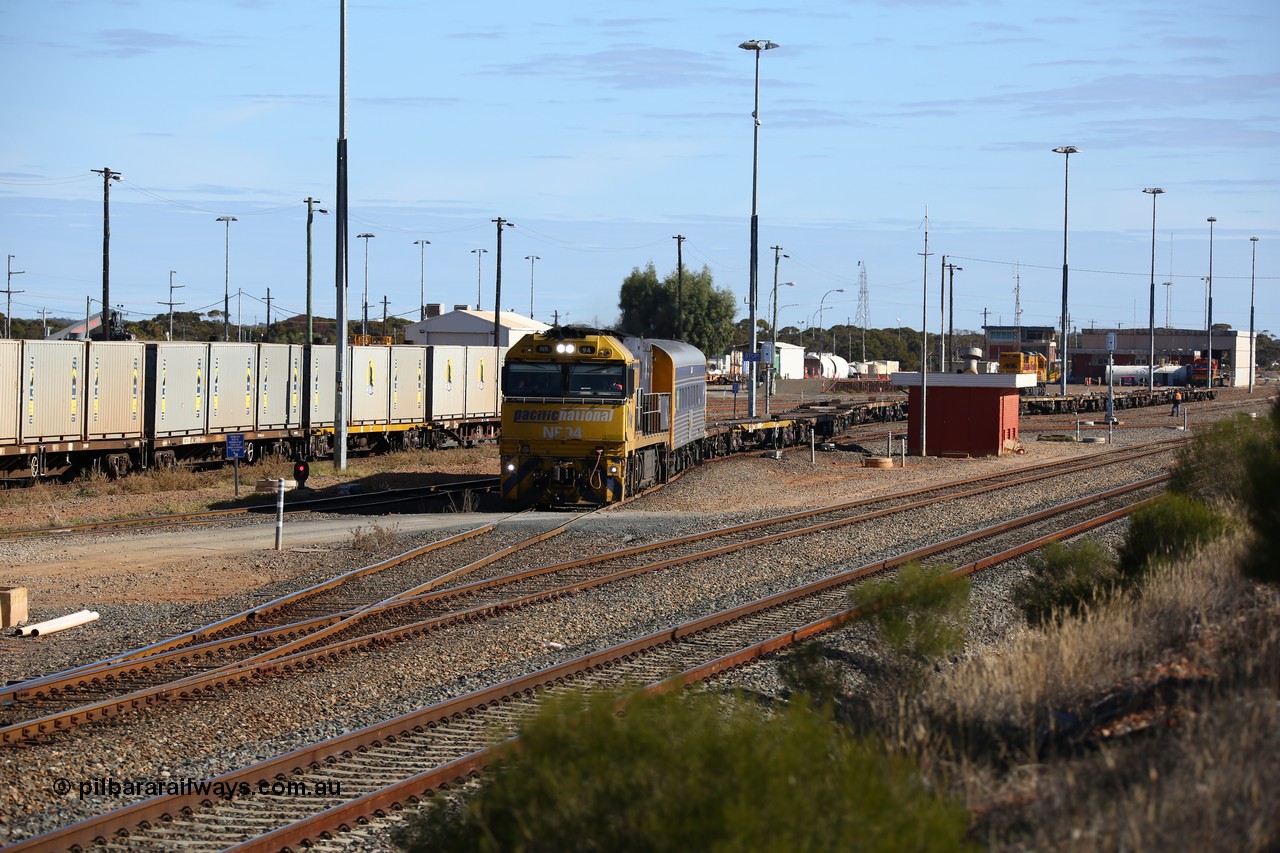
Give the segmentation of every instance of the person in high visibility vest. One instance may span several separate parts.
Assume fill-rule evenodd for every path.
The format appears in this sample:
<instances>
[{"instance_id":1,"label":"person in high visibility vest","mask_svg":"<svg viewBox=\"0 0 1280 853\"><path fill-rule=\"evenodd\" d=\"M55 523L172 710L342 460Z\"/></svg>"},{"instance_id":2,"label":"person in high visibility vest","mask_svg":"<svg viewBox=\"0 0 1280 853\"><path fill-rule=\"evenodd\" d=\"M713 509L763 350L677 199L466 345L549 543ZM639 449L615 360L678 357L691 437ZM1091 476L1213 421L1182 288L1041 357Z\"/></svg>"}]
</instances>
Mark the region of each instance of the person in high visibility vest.
<instances>
[{"instance_id":1,"label":"person in high visibility vest","mask_svg":"<svg viewBox=\"0 0 1280 853\"><path fill-rule=\"evenodd\" d=\"M1175 391L1173 398L1173 403L1171 413L1170 411L1170 416L1175 416L1180 414L1181 408L1182 396L1181 391Z\"/></svg>"}]
</instances>

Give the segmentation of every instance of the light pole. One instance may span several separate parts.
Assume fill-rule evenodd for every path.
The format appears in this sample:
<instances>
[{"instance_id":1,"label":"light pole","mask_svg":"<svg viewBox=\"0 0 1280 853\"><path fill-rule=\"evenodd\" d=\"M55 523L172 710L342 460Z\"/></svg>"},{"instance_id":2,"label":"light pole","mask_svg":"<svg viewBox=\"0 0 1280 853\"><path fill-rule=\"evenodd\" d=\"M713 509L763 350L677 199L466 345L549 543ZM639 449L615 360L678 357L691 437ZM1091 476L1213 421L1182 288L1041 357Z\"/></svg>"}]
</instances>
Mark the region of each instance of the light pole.
<instances>
[{"instance_id":1,"label":"light pole","mask_svg":"<svg viewBox=\"0 0 1280 853\"><path fill-rule=\"evenodd\" d=\"M1254 324L1256 263L1256 247L1259 239L1256 235L1250 238L1252 249L1251 274L1250 319L1249 394L1254 393L1255 369L1256 358L1255 351L1255 328Z\"/></svg>"},{"instance_id":2,"label":"light pole","mask_svg":"<svg viewBox=\"0 0 1280 853\"><path fill-rule=\"evenodd\" d=\"M481 248L471 249L472 253L477 255L477 296L476 311L480 310L481 306L481 296L482 292L481 277L482 254L487 253L487 249Z\"/></svg>"},{"instance_id":3,"label":"light pole","mask_svg":"<svg viewBox=\"0 0 1280 853\"><path fill-rule=\"evenodd\" d=\"M1064 226L1061 323L1062 338L1060 346L1061 356L1061 395L1066 396L1067 392L1068 360L1067 356L1068 342L1068 269L1067 253L1069 176L1069 158L1071 154L1079 153L1080 149L1075 146L1059 146L1052 151L1064 155Z\"/></svg>"},{"instance_id":4,"label":"light pole","mask_svg":"<svg viewBox=\"0 0 1280 853\"><path fill-rule=\"evenodd\" d=\"M368 309L368 242L370 238L376 237L376 235L365 232L357 235L357 239L364 239L365 243L364 258L364 270L362 318L361 335L367 337Z\"/></svg>"},{"instance_id":5,"label":"light pole","mask_svg":"<svg viewBox=\"0 0 1280 853\"><path fill-rule=\"evenodd\" d=\"M818 323L820 334L824 333L825 329L823 322L824 303L827 296L828 296L832 293L841 293L845 292L843 288L829 290L827 293L826 292L820 301L820 304L818 316Z\"/></svg>"},{"instance_id":6,"label":"light pole","mask_svg":"<svg viewBox=\"0 0 1280 853\"><path fill-rule=\"evenodd\" d=\"M1170 312L1171 290L1173 282L1171 281L1162 282L1166 289L1166 318L1165 327L1166 329L1171 328Z\"/></svg>"},{"instance_id":7,"label":"light pole","mask_svg":"<svg viewBox=\"0 0 1280 853\"><path fill-rule=\"evenodd\" d=\"M525 259L531 261L530 286L530 318L534 319L534 268L537 260L540 260L540 256L525 256Z\"/></svg>"},{"instance_id":8,"label":"light pole","mask_svg":"<svg viewBox=\"0 0 1280 853\"><path fill-rule=\"evenodd\" d=\"M771 332L771 344L772 348L770 365L766 381L766 413L771 412L770 406L772 389L775 381L776 369L773 365L778 358L777 342L778 286L795 286L795 282L791 281L779 284L776 279L777 264L775 260L775 283L771 293L772 309ZM774 248L779 251L779 246Z\"/></svg>"},{"instance_id":9,"label":"light pole","mask_svg":"<svg viewBox=\"0 0 1280 853\"><path fill-rule=\"evenodd\" d=\"M1212 275L1213 271L1213 243L1214 225L1217 221L1215 216L1211 216L1206 219L1209 224L1209 267L1207 279L1207 317L1206 317L1208 348L1207 356L1206 387L1212 389L1214 376L1212 343L1213 311Z\"/></svg>"},{"instance_id":10,"label":"light pole","mask_svg":"<svg viewBox=\"0 0 1280 853\"><path fill-rule=\"evenodd\" d=\"M165 304L169 307L168 330L168 340L173 341L173 306L186 303L176 303L173 299L173 290L184 287L184 285L175 285L173 282L173 277L177 271L169 270L169 302L160 302L157 304Z\"/></svg>"},{"instance_id":11,"label":"light pole","mask_svg":"<svg viewBox=\"0 0 1280 853\"><path fill-rule=\"evenodd\" d=\"M1156 234L1156 198L1165 192L1162 188L1156 187L1143 188L1143 192L1152 195L1152 240L1150 286L1149 321L1149 380L1148 387L1149 391L1154 391L1155 349L1154 321L1155 301L1155 256Z\"/></svg>"},{"instance_id":12,"label":"light pole","mask_svg":"<svg viewBox=\"0 0 1280 853\"><path fill-rule=\"evenodd\" d=\"M494 327L493 347L497 348L501 346L500 332L501 328L501 289L502 267L502 236L504 227L515 227L514 223L509 222L500 216L492 220L496 226L495 290Z\"/></svg>"},{"instance_id":13,"label":"light pole","mask_svg":"<svg viewBox=\"0 0 1280 853\"><path fill-rule=\"evenodd\" d=\"M307 317L306 326L306 344L314 344L313 321L312 280L312 225L315 212L327 215L327 210L313 207L320 202L313 198L309 197L304 200L307 205L306 236L306 313Z\"/></svg>"},{"instance_id":14,"label":"light pole","mask_svg":"<svg viewBox=\"0 0 1280 853\"><path fill-rule=\"evenodd\" d=\"M413 242L420 247L420 321L426 319L425 298L425 279L424 275L425 265L425 246L432 243L428 240L418 240Z\"/></svg>"},{"instance_id":15,"label":"light pole","mask_svg":"<svg viewBox=\"0 0 1280 853\"><path fill-rule=\"evenodd\" d=\"M759 106L760 55L766 50L777 48L778 45L766 39L744 41L739 48L755 52L755 75L753 116L752 200L750 231L749 303L750 349L753 358L758 357L758 331L756 327L756 307L758 291L758 171L759 129L760 125ZM749 418L756 418L756 372L758 362L753 360L750 364L747 414Z\"/></svg>"},{"instance_id":16,"label":"light pole","mask_svg":"<svg viewBox=\"0 0 1280 853\"><path fill-rule=\"evenodd\" d=\"M224 285L224 342L229 341L229 231L230 223L238 220L232 216L217 217L216 221L225 223Z\"/></svg>"}]
</instances>

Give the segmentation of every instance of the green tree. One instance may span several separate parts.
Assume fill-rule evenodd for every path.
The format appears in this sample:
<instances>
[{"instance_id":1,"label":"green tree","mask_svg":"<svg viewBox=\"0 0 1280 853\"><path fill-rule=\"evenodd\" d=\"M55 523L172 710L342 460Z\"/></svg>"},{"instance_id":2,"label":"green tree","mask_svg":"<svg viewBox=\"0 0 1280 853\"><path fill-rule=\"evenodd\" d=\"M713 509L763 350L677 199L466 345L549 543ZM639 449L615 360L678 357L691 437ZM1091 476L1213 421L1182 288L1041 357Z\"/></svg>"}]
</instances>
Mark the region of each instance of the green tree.
<instances>
[{"instance_id":1,"label":"green tree","mask_svg":"<svg viewBox=\"0 0 1280 853\"><path fill-rule=\"evenodd\" d=\"M700 271L685 270L682 289L683 321L683 339L707 355L717 355L726 351L734 336L735 299L731 291L715 288L710 269L704 266ZM678 276L674 270L660 281L651 261L644 269L635 268L623 282L619 293L620 329L628 334L663 339L676 339L677 292Z\"/></svg>"},{"instance_id":2,"label":"green tree","mask_svg":"<svg viewBox=\"0 0 1280 853\"><path fill-rule=\"evenodd\" d=\"M580 694L554 698L522 727L520 749L512 750L490 781L465 804L430 807L396 837L412 851L778 851L942 851L976 849L964 839L969 818L961 805L942 798L907 759L891 755L876 741L853 739L802 702L784 709L771 719L752 704L707 694L692 697L679 693L635 698L620 715L613 696L595 696L585 704Z\"/></svg>"}]
</instances>

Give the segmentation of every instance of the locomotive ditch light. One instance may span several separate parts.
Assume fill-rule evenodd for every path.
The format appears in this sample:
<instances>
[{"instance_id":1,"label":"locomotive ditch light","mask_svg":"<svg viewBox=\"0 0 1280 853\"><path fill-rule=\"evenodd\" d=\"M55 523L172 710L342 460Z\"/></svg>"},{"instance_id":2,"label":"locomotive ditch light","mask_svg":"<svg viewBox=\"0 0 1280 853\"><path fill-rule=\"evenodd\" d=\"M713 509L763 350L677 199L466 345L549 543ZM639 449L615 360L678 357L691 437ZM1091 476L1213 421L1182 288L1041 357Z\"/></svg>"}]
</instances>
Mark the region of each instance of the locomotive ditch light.
<instances>
[{"instance_id":1,"label":"locomotive ditch light","mask_svg":"<svg viewBox=\"0 0 1280 853\"><path fill-rule=\"evenodd\" d=\"M305 483L309 475L309 466L307 462L300 460L294 464L293 469L294 478L299 489L306 488Z\"/></svg>"}]
</instances>

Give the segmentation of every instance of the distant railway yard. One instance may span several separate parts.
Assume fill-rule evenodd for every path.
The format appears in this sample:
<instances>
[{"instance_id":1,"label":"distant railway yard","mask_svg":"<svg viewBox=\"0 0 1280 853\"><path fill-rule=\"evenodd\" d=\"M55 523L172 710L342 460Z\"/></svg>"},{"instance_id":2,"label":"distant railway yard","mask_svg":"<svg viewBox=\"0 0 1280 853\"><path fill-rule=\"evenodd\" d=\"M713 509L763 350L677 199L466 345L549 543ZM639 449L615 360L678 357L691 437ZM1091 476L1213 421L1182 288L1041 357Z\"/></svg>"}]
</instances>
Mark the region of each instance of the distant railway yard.
<instances>
[{"instance_id":1,"label":"distant railway yard","mask_svg":"<svg viewBox=\"0 0 1280 853\"><path fill-rule=\"evenodd\" d=\"M946 562L972 574L977 615L972 644L994 643L1011 629L1010 585L1024 573L1026 553L1053 539L1091 537L1111 548L1123 534L1129 510L1163 493L1176 453L1199 427L1224 416L1267 412L1272 385L1253 395L1231 388L1187 396L1183 416L1171 417L1164 389L1146 399L1124 394L1113 424L1097 415L1097 389L1080 389L1074 403L1025 400L1018 453L973 459L900 457L901 394L781 396L776 403L794 411L890 410L891 417L847 416L837 434L792 447L709 459L659 488L596 510L537 512L502 508L494 491L499 456L495 445L389 456L345 475L316 464L309 497L290 491L282 524L271 497L234 501L225 470L183 481L184 500L153 491L93 493L76 483L12 490L0 512L0 585L27 588L31 623L83 609L99 614L88 625L41 637L0 637L0 841L17 849L77 849L101 843L123 849L299 849L392 849L388 832L423 798L484 771L496 733L514 734L521 716L557 690L665 684L782 695L776 664L789 644L817 635L836 648L862 648L866 630L848 602L850 588L914 560ZM741 418L731 392L708 394L707 425ZM283 476L289 463L264 461L239 471L247 495L261 472Z\"/></svg>"}]
</instances>

